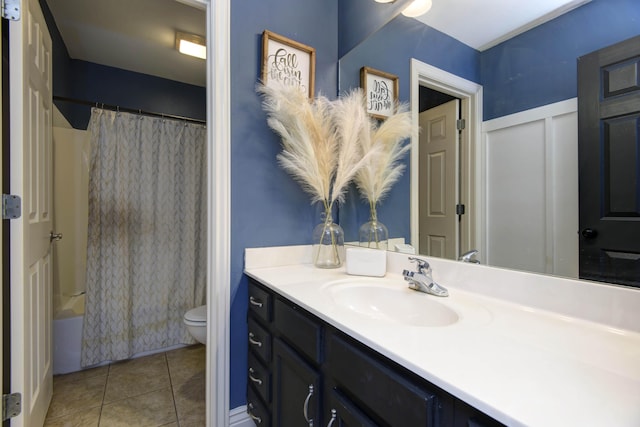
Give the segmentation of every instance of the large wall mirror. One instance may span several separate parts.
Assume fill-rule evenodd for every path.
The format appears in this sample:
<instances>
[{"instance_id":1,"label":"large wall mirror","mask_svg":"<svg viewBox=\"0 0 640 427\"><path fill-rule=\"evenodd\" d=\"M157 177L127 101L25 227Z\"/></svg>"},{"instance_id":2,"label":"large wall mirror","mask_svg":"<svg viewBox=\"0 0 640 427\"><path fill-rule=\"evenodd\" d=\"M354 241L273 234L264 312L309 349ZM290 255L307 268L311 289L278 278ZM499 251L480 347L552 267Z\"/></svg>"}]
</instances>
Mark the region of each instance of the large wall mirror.
<instances>
[{"instance_id":1,"label":"large wall mirror","mask_svg":"<svg viewBox=\"0 0 640 427\"><path fill-rule=\"evenodd\" d=\"M348 50L341 52L339 90L343 92L359 85L359 68L367 66L400 76L400 100L411 105L415 123L421 123L421 133L412 144L412 154L407 159L408 169L378 210L378 217L388 228L390 238L402 238L419 249L420 254L454 258L471 249L478 249L480 262L501 267L578 278L579 235L577 61L584 55L639 35L640 12L633 0L593 0L585 2L571 2L544 23L535 22L517 35L481 46L471 47L419 20L397 14ZM421 148L421 139L433 137L444 128L437 123L442 114L439 110L429 118L422 116L428 111L448 104L456 120L464 119L466 123L454 155L457 162L454 185L440 194L432 188L431 203L453 193L456 200L449 205L464 205L465 214L454 218L455 232L448 245L430 234L418 212L424 190L417 187L429 156L428 150ZM368 209L354 189L341 209L340 218L348 240L356 241L358 225L367 221ZM442 172L433 166L430 174ZM639 254L634 267L638 272ZM507 12L502 19L510 19Z\"/></svg>"}]
</instances>

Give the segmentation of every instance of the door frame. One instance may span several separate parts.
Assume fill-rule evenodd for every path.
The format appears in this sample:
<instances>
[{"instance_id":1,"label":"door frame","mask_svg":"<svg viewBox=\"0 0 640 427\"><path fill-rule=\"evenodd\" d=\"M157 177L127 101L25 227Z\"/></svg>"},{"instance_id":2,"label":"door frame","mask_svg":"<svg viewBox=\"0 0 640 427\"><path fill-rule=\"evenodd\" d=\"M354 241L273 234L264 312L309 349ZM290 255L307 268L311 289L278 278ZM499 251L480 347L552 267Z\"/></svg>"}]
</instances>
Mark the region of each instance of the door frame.
<instances>
[{"instance_id":1,"label":"door frame","mask_svg":"<svg viewBox=\"0 0 640 427\"><path fill-rule=\"evenodd\" d=\"M231 219L230 212L231 200L230 171L231 167L230 144L231 129L230 112L230 43L231 27L230 22L231 0L175 0L189 5L206 10L207 24L207 57L206 61L207 85L207 188L207 326L206 365L206 414L207 426L229 427L230 421L230 368L230 269L230 235Z\"/></svg>"},{"instance_id":2,"label":"door frame","mask_svg":"<svg viewBox=\"0 0 640 427\"><path fill-rule=\"evenodd\" d=\"M462 167L460 177L460 201L465 205L466 211L461 220L460 227L460 253L477 247L481 243L480 228L482 216L482 179L480 157L481 132L483 87L478 84L413 58L411 62L410 82L410 102L412 121L417 126L419 115L419 87L424 86L456 97L461 100L461 117L467 124L460 137L461 142L459 163ZM411 244L419 251L419 213L418 209L419 155L419 133L414 131L411 138L410 179L410 216ZM482 253L477 257L482 259Z\"/></svg>"},{"instance_id":3,"label":"door frame","mask_svg":"<svg viewBox=\"0 0 640 427\"><path fill-rule=\"evenodd\" d=\"M230 179L231 160L230 151L231 124L230 119L230 20L231 0L178 0L198 4L207 8L207 94L207 139L208 143L207 158L208 177L207 182L207 224L208 248L207 277L207 308L206 385L206 417L208 426L228 427L230 422L230 380L229 376L230 318L230 228L231 224L230 209L231 184Z\"/></svg>"},{"instance_id":4,"label":"door frame","mask_svg":"<svg viewBox=\"0 0 640 427\"><path fill-rule=\"evenodd\" d=\"M207 183L208 209L207 230L208 244L207 299L208 310L207 317L208 325L217 325L208 327L208 342L206 354L206 409L207 425L229 426L229 360L230 264L230 105L230 42L230 0L177 0L206 10L207 22L207 39L215 42L207 44L207 141L209 149L207 154L208 174Z\"/></svg>"}]
</instances>

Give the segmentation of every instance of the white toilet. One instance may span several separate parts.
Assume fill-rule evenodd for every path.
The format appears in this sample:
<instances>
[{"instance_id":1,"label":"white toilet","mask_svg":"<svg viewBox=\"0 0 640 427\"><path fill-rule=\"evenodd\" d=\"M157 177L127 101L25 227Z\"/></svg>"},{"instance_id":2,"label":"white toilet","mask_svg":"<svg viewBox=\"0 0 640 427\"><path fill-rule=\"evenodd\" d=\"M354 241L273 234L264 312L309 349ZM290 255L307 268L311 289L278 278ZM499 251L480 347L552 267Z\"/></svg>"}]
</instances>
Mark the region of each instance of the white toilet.
<instances>
[{"instance_id":1,"label":"white toilet","mask_svg":"<svg viewBox=\"0 0 640 427\"><path fill-rule=\"evenodd\" d=\"M206 344L207 338L207 305L203 305L192 309L185 313L183 320L188 330L192 337L202 344Z\"/></svg>"}]
</instances>

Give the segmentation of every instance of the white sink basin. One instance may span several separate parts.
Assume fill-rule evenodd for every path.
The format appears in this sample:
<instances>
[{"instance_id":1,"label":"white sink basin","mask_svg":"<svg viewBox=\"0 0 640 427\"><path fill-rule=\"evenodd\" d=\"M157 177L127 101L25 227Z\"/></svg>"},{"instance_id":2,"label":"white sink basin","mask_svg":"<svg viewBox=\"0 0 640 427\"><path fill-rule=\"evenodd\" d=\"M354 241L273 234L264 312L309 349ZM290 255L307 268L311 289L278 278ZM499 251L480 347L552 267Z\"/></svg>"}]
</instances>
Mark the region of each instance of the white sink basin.
<instances>
[{"instance_id":1,"label":"white sink basin","mask_svg":"<svg viewBox=\"0 0 640 427\"><path fill-rule=\"evenodd\" d=\"M447 326L456 323L460 318L457 312L438 300L440 298L409 289L400 282L382 279L352 278L329 282L325 288L336 305L372 319L387 321L392 321L412 326L437 327Z\"/></svg>"}]
</instances>

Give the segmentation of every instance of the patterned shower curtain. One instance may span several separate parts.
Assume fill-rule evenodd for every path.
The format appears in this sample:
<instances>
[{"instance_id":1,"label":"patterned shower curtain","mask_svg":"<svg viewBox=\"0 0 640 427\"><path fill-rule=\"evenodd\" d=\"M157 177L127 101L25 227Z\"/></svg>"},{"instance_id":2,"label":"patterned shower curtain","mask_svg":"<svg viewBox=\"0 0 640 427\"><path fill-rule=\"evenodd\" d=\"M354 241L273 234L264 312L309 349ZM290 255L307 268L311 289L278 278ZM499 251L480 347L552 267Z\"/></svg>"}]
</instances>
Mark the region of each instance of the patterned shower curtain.
<instances>
[{"instance_id":1,"label":"patterned shower curtain","mask_svg":"<svg viewBox=\"0 0 640 427\"><path fill-rule=\"evenodd\" d=\"M84 368L101 362L126 359L137 353L163 348L178 344L194 342L182 321L184 312L205 302L206 283L206 130L204 126L166 119L93 108L89 128L91 135L91 158L89 192L89 212L86 301L82 343L81 363Z\"/></svg>"}]
</instances>

